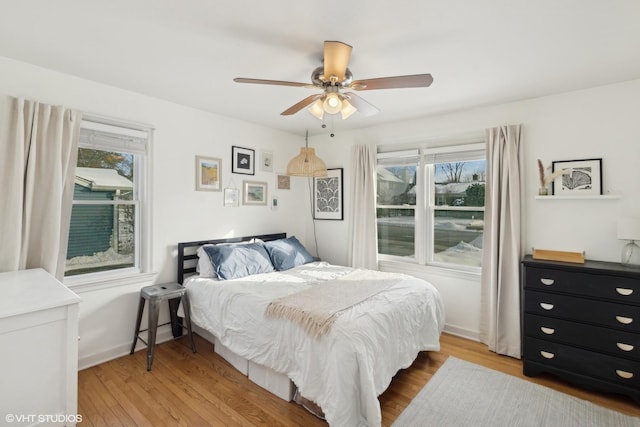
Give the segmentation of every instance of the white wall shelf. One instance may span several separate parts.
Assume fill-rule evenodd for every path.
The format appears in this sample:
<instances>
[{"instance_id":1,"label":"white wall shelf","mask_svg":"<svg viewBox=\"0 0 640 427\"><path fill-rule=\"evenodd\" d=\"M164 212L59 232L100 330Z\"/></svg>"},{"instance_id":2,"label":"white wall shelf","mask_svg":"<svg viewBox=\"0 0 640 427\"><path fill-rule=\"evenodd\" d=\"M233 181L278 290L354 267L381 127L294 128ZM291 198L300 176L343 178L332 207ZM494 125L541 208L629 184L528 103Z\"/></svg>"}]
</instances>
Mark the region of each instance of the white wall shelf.
<instances>
[{"instance_id":1,"label":"white wall shelf","mask_svg":"<svg viewBox=\"0 0 640 427\"><path fill-rule=\"evenodd\" d=\"M566 200L585 199L596 200L602 200L607 199L611 200L615 199L619 199L622 197L619 195L596 195L574 196L552 195L548 195L544 196L535 196L535 200L560 200L558 199Z\"/></svg>"}]
</instances>

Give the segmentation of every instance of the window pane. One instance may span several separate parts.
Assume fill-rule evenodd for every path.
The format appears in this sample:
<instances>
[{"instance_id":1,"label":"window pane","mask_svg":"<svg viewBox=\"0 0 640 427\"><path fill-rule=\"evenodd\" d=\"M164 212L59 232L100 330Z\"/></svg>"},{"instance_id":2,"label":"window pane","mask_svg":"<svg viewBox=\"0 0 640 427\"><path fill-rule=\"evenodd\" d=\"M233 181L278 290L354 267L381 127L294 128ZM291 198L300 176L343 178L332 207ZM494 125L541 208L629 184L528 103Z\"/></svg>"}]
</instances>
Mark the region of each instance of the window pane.
<instances>
[{"instance_id":1,"label":"window pane","mask_svg":"<svg viewBox=\"0 0 640 427\"><path fill-rule=\"evenodd\" d=\"M116 200L134 201L134 155L130 153L79 147L74 190L74 203L72 210L65 274L66 276L131 267L135 265L134 229L135 205L121 205L108 203ZM92 202L93 204L82 204L83 201ZM104 201L105 204L94 204Z\"/></svg>"},{"instance_id":2,"label":"window pane","mask_svg":"<svg viewBox=\"0 0 640 427\"><path fill-rule=\"evenodd\" d=\"M434 210L434 261L470 266L481 266L483 238L484 211L444 210Z\"/></svg>"},{"instance_id":3,"label":"window pane","mask_svg":"<svg viewBox=\"0 0 640 427\"><path fill-rule=\"evenodd\" d=\"M484 206L486 166L486 160L473 160L469 161L438 163L435 164L435 189L434 202L436 206L466 206L479 207Z\"/></svg>"},{"instance_id":4,"label":"window pane","mask_svg":"<svg viewBox=\"0 0 640 427\"><path fill-rule=\"evenodd\" d=\"M415 257L415 209L377 208L377 215L378 245L378 253L383 254L407 257Z\"/></svg>"},{"instance_id":5,"label":"window pane","mask_svg":"<svg viewBox=\"0 0 640 427\"><path fill-rule=\"evenodd\" d=\"M76 185L74 193L74 200L84 200L88 199L95 200L134 200L133 194L134 164L134 155L130 153L83 148L79 148L76 172Z\"/></svg>"},{"instance_id":6,"label":"window pane","mask_svg":"<svg viewBox=\"0 0 640 427\"><path fill-rule=\"evenodd\" d=\"M416 171L417 169L415 165L403 166L377 166L377 205L416 205Z\"/></svg>"},{"instance_id":7,"label":"window pane","mask_svg":"<svg viewBox=\"0 0 640 427\"><path fill-rule=\"evenodd\" d=\"M72 209L69 240L65 272L65 276L132 267L134 266L135 241L134 232L135 205L81 205L75 204Z\"/></svg>"}]
</instances>

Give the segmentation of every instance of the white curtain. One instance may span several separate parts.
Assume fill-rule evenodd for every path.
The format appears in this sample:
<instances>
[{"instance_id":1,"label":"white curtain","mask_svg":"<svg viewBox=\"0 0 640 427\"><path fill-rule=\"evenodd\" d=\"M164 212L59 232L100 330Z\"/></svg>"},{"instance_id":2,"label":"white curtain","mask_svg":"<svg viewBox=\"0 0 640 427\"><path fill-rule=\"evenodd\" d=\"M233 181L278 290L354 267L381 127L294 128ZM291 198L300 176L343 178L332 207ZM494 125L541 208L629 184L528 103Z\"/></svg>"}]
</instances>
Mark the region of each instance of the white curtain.
<instances>
[{"instance_id":1,"label":"white curtain","mask_svg":"<svg viewBox=\"0 0 640 427\"><path fill-rule=\"evenodd\" d=\"M486 129L487 147L487 166L485 220L481 283L481 312L480 339L492 351L517 358L521 357L520 305L520 264L523 244L522 199L524 194L523 179L523 150L520 124Z\"/></svg>"},{"instance_id":2,"label":"white curtain","mask_svg":"<svg viewBox=\"0 0 640 427\"><path fill-rule=\"evenodd\" d=\"M350 211L350 222L351 236L349 250L349 262L352 267L373 269L377 271L377 237L376 214L376 166L377 150L375 145L359 145L352 146L351 157L351 185L352 205Z\"/></svg>"},{"instance_id":3,"label":"white curtain","mask_svg":"<svg viewBox=\"0 0 640 427\"><path fill-rule=\"evenodd\" d=\"M0 249L0 271L11 271L41 267L59 279L63 278L73 194L78 137L81 113L58 106L53 106L20 98L0 96L0 215L0 235L3 243Z\"/></svg>"}]
</instances>

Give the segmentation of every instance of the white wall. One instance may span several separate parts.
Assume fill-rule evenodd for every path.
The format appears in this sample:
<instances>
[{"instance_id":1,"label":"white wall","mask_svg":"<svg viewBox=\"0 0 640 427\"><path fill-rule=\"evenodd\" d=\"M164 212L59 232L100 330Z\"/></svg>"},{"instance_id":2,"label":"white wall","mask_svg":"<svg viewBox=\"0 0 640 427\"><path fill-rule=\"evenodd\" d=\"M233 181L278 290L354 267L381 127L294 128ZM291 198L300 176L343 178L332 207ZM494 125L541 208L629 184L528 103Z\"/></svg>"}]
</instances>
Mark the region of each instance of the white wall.
<instances>
[{"instance_id":1,"label":"white wall","mask_svg":"<svg viewBox=\"0 0 640 427\"><path fill-rule=\"evenodd\" d=\"M351 146L356 143L373 143L383 145L401 145L481 133L487 128L507 124L522 124L524 129L526 188L525 200L526 220L525 249L529 254L532 247L568 251L585 251L588 259L619 262L623 242L616 239L616 219L626 215L640 216L640 175L637 170L640 152L640 79L628 82L528 100L377 126L354 132L336 130L334 139L324 135L310 138L310 143L329 166L345 168L345 210L347 214L345 222L318 221L317 227L320 252L323 258L338 264L347 262L348 222L350 191L349 163ZM603 193L621 195L619 200L561 200L550 198L537 201L538 180L536 160L541 159L546 166L555 160L603 158ZM411 272L431 281L442 293L447 309L447 329L466 336L477 337L479 329L479 280L467 276L458 278L436 272L413 268ZM384 264L383 269L397 269L398 265Z\"/></svg>"},{"instance_id":2,"label":"white wall","mask_svg":"<svg viewBox=\"0 0 640 427\"><path fill-rule=\"evenodd\" d=\"M258 161L261 149L274 152L275 172L283 172L289 159L297 154L303 141L300 137L241 121L201 111L0 57L0 94L27 98L51 104L60 104L86 112L113 118L152 125L155 129L151 158L152 174L152 252L151 271L157 274L156 283L176 280L176 244L181 241L219 238L259 233L282 232L297 235L304 244L312 248L311 242L306 240L304 223L308 217L300 214L299 200L307 200L306 180L291 179L291 190L275 191L275 173L261 172L257 163L255 176L231 174L231 145L255 149ZM140 286L149 285L149 281L122 285L116 288L96 290L75 289L83 299L80 308L80 367L87 366L126 353L131 344ZM223 159L223 185L241 187L244 179L268 182L269 195L277 194L280 207L276 210L261 206L241 206L237 208L223 208L221 192L195 192L195 158L196 154ZM166 326L162 332L165 337L169 337Z\"/></svg>"}]
</instances>

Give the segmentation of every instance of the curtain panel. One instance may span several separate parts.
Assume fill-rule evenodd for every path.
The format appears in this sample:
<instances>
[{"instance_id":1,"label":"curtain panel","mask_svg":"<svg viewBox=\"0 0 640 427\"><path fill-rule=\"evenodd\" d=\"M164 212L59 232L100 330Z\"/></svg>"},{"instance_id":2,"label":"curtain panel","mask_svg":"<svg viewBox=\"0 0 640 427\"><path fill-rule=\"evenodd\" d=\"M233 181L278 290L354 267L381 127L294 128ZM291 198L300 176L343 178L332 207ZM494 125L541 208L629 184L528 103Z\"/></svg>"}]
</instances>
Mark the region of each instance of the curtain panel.
<instances>
[{"instance_id":1,"label":"curtain panel","mask_svg":"<svg viewBox=\"0 0 640 427\"><path fill-rule=\"evenodd\" d=\"M481 308L480 339L492 351L517 358L521 357L520 305L520 265L523 241L523 199L524 193L522 132L521 125L511 125L486 129L487 157L485 219L481 282Z\"/></svg>"},{"instance_id":2,"label":"curtain panel","mask_svg":"<svg viewBox=\"0 0 640 427\"><path fill-rule=\"evenodd\" d=\"M350 239L348 255L349 263L352 267L377 270L378 266L377 255L378 250L377 239L376 206L376 172L377 150L375 145L356 144L351 149L351 190L352 206L350 210Z\"/></svg>"},{"instance_id":3,"label":"curtain panel","mask_svg":"<svg viewBox=\"0 0 640 427\"><path fill-rule=\"evenodd\" d=\"M61 106L53 106L20 98L1 96L0 101L0 203L1 208L0 234L3 243L0 249L0 271L12 271L33 268L43 268L59 279L63 279L73 194L75 169L77 158L77 146L81 113Z\"/></svg>"}]
</instances>

